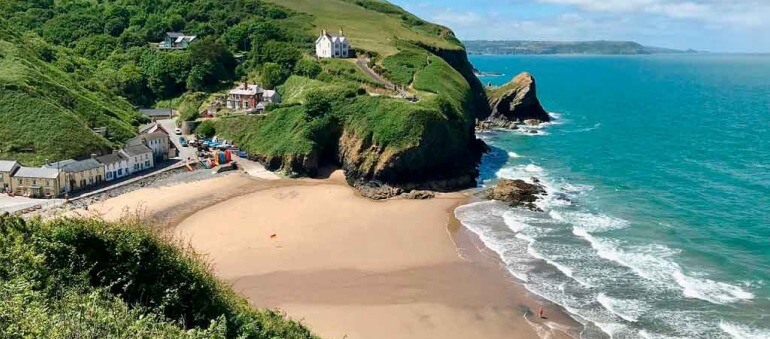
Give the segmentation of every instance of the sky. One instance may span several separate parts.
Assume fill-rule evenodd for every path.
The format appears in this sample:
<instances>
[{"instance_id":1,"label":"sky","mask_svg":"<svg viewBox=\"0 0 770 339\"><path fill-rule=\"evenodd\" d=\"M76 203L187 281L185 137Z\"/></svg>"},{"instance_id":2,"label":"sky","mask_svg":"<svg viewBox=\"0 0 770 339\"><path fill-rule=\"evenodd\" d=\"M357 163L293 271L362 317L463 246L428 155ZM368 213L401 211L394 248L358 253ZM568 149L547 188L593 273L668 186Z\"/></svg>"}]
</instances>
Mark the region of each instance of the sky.
<instances>
[{"instance_id":1,"label":"sky","mask_svg":"<svg viewBox=\"0 0 770 339\"><path fill-rule=\"evenodd\" d=\"M770 0L392 0L390 1L427 20L450 27L461 40L544 40L567 41L590 40L629 40L651 46L719 52L770 53Z\"/></svg>"}]
</instances>

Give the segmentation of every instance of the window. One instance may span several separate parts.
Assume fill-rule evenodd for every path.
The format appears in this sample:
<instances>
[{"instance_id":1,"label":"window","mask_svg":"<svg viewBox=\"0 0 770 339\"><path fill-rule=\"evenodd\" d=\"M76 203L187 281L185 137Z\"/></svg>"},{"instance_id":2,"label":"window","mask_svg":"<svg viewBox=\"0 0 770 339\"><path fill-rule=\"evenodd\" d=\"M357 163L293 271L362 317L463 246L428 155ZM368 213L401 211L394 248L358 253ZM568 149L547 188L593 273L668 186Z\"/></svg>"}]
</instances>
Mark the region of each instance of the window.
<instances>
[{"instance_id":1,"label":"window","mask_svg":"<svg viewBox=\"0 0 770 339\"><path fill-rule=\"evenodd\" d=\"M118 169L118 175L121 176L123 175L123 169L121 168L122 169Z\"/></svg>"},{"instance_id":2,"label":"window","mask_svg":"<svg viewBox=\"0 0 770 339\"><path fill-rule=\"evenodd\" d=\"M150 167L150 162L148 161L146 161L145 164L146 167Z\"/></svg>"}]
</instances>

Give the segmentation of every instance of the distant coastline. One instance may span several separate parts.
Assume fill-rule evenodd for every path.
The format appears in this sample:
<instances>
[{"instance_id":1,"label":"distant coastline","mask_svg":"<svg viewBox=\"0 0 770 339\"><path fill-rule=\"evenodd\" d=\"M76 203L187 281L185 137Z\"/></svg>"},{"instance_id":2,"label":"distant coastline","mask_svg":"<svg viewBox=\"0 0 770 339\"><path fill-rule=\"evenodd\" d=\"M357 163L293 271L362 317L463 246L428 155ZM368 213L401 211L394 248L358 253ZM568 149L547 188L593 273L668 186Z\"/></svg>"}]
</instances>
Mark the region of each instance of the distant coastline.
<instances>
[{"instance_id":1,"label":"distant coastline","mask_svg":"<svg viewBox=\"0 0 770 339\"><path fill-rule=\"evenodd\" d=\"M531 41L515 40L511 41L497 40L471 40L463 42L466 48L467 53L471 55L545 55L568 54L614 55L674 54L705 53L691 49L683 50L646 46L632 41L583 41L567 42L545 41Z\"/></svg>"}]
</instances>

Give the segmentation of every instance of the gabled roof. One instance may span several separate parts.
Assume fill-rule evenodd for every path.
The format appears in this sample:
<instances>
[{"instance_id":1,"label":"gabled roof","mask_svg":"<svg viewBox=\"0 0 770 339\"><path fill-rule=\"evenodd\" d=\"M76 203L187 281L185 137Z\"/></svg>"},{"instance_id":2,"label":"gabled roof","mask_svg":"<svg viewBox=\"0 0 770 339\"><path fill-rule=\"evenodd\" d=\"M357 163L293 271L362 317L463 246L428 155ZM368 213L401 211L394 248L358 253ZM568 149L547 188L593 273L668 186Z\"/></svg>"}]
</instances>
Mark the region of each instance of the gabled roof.
<instances>
[{"instance_id":1,"label":"gabled roof","mask_svg":"<svg viewBox=\"0 0 770 339\"><path fill-rule=\"evenodd\" d=\"M265 91L259 85L253 84L248 84L244 85L240 85L237 87L227 92L231 95L257 95L258 93L262 93Z\"/></svg>"},{"instance_id":2,"label":"gabled roof","mask_svg":"<svg viewBox=\"0 0 770 339\"><path fill-rule=\"evenodd\" d=\"M76 172L80 172L95 169L101 168L102 166L97 160L90 158L87 159L68 164L61 168L63 171L71 173Z\"/></svg>"},{"instance_id":3,"label":"gabled roof","mask_svg":"<svg viewBox=\"0 0 770 339\"><path fill-rule=\"evenodd\" d=\"M102 164L107 165L121 162L127 160L125 157L118 153L113 153L105 155L96 158L97 161Z\"/></svg>"},{"instance_id":4,"label":"gabled roof","mask_svg":"<svg viewBox=\"0 0 770 339\"><path fill-rule=\"evenodd\" d=\"M60 173L60 171L54 168L42 168L24 167L20 167L18 171L15 173L14 177L33 178L54 179L58 177Z\"/></svg>"},{"instance_id":5,"label":"gabled roof","mask_svg":"<svg viewBox=\"0 0 770 339\"><path fill-rule=\"evenodd\" d=\"M130 156L143 155L143 154L152 153L152 150L143 144L140 144L136 145L127 145L123 150L124 152Z\"/></svg>"},{"instance_id":6,"label":"gabled roof","mask_svg":"<svg viewBox=\"0 0 770 339\"><path fill-rule=\"evenodd\" d=\"M18 162L17 161L9 160L0 160L0 172L8 172L12 171L15 167L19 166Z\"/></svg>"},{"instance_id":7,"label":"gabled roof","mask_svg":"<svg viewBox=\"0 0 770 339\"><path fill-rule=\"evenodd\" d=\"M269 98L274 96L279 93L276 92L278 91L273 90L265 90L264 93L264 97Z\"/></svg>"},{"instance_id":8,"label":"gabled roof","mask_svg":"<svg viewBox=\"0 0 770 339\"><path fill-rule=\"evenodd\" d=\"M167 135L171 134L161 125L156 122L157 123L151 123L143 126L139 128L139 133L141 134L156 133L163 133Z\"/></svg>"},{"instance_id":9,"label":"gabled roof","mask_svg":"<svg viewBox=\"0 0 770 339\"><path fill-rule=\"evenodd\" d=\"M72 159L65 159L67 160L63 160L56 162L47 164L42 166L43 168L56 169L61 169L68 165L76 162L76 160Z\"/></svg>"}]
</instances>

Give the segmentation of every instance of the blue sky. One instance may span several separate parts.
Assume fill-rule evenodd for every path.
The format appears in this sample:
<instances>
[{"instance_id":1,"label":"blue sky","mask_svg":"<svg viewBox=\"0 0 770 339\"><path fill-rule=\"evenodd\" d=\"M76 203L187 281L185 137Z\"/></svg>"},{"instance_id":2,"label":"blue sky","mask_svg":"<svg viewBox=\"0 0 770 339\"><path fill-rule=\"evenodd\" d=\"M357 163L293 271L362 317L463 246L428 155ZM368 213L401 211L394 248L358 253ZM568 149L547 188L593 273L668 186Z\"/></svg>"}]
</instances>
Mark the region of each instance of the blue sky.
<instances>
[{"instance_id":1,"label":"blue sky","mask_svg":"<svg viewBox=\"0 0 770 339\"><path fill-rule=\"evenodd\" d=\"M718 52L770 52L770 0L449 0L390 0L394 3L427 20L449 26L462 39L533 40L632 40L648 45L684 49L690 48Z\"/></svg>"}]
</instances>

